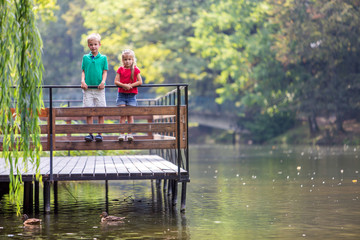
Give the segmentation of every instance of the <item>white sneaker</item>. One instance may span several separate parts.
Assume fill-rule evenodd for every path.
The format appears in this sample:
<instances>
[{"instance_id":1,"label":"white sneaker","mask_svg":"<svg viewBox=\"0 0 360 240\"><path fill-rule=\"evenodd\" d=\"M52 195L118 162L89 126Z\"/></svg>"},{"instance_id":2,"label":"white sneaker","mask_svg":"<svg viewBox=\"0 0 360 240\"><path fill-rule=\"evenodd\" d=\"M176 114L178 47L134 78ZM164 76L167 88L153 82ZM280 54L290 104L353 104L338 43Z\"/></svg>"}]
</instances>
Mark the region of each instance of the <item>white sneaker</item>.
<instances>
[{"instance_id":1,"label":"white sneaker","mask_svg":"<svg viewBox=\"0 0 360 240\"><path fill-rule=\"evenodd\" d=\"M118 141L124 141L125 139L125 135L124 134L120 134L119 138L118 136Z\"/></svg>"},{"instance_id":2,"label":"white sneaker","mask_svg":"<svg viewBox=\"0 0 360 240\"><path fill-rule=\"evenodd\" d=\"M128 142L129 141L133 141L134 138L132 134L128 134L127 137Z\"/></svg>"}]
</instances>

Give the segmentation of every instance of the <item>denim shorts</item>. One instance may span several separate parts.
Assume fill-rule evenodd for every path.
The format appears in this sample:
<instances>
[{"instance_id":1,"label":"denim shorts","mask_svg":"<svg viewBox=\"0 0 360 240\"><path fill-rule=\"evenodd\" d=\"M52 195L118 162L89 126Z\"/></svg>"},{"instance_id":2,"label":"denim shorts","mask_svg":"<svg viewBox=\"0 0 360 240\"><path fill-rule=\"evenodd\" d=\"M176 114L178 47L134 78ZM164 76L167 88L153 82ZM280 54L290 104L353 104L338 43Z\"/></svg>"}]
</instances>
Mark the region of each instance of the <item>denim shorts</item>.
<instances>
[{"instance_id":1,"label":"denim shorts","mask_svg":"<svg viewBox=\"0 0 360 240\"><path fill-rule=\"evenodd\" d=\"M118 92L117 98L116 100L116 104L117 106L121 105L132 106L137 106L136 94L134 93L122 93Z\"/></svg>"}]
</instances>

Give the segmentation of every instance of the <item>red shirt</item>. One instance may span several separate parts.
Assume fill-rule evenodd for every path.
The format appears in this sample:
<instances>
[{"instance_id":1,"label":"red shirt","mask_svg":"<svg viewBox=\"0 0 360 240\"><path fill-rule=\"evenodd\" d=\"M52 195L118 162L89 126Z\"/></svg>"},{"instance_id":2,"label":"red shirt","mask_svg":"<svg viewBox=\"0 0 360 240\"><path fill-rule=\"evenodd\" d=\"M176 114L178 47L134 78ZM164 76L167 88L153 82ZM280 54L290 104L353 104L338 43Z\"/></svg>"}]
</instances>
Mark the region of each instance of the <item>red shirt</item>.
<instances>
[{"instance_id":1,"label":"red shirt","mask_svg":"<svg viewBox=\"0 0 360 240\"><path fill-rule=\"evenodd\" d=\"M137 76L140 72L140 71L135 65L134 72L134 80L131 79L131 69L127 69L122 66L117 70L117 72L120 76L120 82L125 84L129 84L133 83L137 81ZM120 87L118 88L118 92L123 93L133 93L138 94L138 90L137 87L135 87L129 90L126 90Z\"/></svg>"}]
</instances>

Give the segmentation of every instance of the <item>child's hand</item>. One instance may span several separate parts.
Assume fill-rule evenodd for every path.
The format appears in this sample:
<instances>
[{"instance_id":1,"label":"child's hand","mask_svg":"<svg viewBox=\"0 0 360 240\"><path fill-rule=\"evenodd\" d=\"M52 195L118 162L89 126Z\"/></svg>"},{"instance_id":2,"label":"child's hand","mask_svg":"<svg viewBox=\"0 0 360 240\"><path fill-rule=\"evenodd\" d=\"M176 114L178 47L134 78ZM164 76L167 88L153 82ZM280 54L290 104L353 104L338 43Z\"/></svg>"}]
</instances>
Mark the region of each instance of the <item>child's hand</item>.
<instances>
[{"instance_id":1,"label":"child's hand","mask_svg":"<svg viewBox=\"0 0 360 240\"><path fill-rule=\"evenodd\" d=\"M104 89L105 87L105 85L102 81L101 83L98 87L98 89Z\"/></svg>"},{"instance_id":2,"label":"child's hand","mask_svg":"<svg viewBox=\"0 0 360 240\"><path fill-rule=\"evenodd\" d=\"M88 88L88 87L86 83L82 81L81 84L81 88L85 90Z\"/></svg>"},{"instance_id":3,"label":"child's hand","mask_svg":"<svg viewBox=\"0 0 360 240\"><path fill-rule=\"evenodd\" d=\"M129 84L124 84L123 88L126 90L128 90L132 89L131 85Z\"/></svg>"}]
</instances>

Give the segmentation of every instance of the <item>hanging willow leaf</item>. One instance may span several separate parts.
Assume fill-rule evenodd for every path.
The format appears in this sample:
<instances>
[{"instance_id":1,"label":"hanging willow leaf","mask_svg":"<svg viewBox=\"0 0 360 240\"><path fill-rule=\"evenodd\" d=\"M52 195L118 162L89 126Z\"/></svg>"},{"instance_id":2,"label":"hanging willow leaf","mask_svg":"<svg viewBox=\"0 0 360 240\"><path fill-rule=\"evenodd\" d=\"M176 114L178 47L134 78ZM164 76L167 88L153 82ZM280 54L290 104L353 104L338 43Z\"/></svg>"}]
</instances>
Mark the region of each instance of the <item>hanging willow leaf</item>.
<instances>
[{"instance_id":1,"label":"hanging willow leaf","mask_svg":"<svg viewBox=\"0 0 360 240\"><path fill-rule=\"evenodd\" d=\"M17 214L20 214L21 205L22 181L20 165L27 167L27 162L31 161L36 163L36 176L39 180L39 169L41 148L40 137L40 131L38 113L43 105L42 98L42 87L41 89L43 67L41 57L42 41L36 25L36 19L33 11L34 7L33 1L29 0L0 0L0 25L1 29L0 48L1 62L0 71L2 74L2 79L0 83L1 92L0 109L0 130L3 136L3 155L10 170L9 174L10 182L9 186L10 190L10 199L16 204ZM13 115L9 106L15 107L16 111Z\"/></svg>"}]
</instances>

